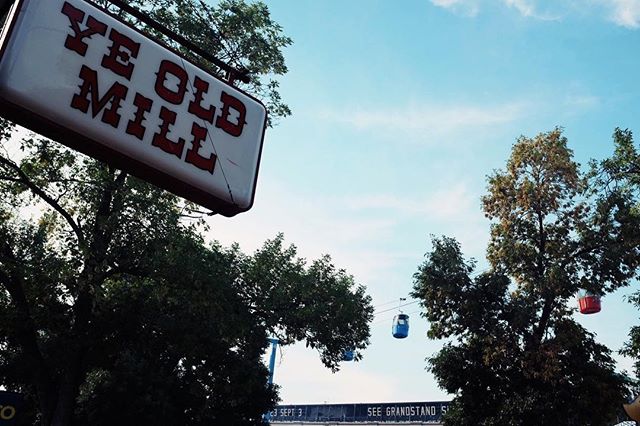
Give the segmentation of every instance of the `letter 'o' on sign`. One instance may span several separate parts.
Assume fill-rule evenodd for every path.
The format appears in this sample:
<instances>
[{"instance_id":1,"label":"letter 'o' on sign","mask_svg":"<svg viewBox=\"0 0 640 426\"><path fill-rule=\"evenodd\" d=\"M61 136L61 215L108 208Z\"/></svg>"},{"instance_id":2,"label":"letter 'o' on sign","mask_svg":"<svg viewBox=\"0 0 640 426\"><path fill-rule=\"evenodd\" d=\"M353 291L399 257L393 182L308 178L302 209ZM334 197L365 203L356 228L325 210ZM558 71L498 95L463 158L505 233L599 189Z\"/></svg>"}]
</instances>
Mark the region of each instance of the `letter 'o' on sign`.
<instances>
[{"instance_id":1,"label":"letter 'o' on sign","mask_svg":"<svg viewBox=\"0 0 640 426\"><path fill-rule=\"evenodd\" d=\"M8 405L4 405L6 406L0 406L0 420L11 420L15 417L16 413L16 411L15 407Z\"/></svg>"},{"instance_id":2,"label":"letter 'o' on sign","mask_svg":"<svg viewBox=\"0 0 640 426\"><path fill-rule=\"evenodd\" d=\"M253 203L267 117L264 105L256 99L223 81L103 10L83 0L16 0L0 34L0 115L93 157L106 162L223 215L231 216L250 209Z\"/></svg>"}]
</instances>

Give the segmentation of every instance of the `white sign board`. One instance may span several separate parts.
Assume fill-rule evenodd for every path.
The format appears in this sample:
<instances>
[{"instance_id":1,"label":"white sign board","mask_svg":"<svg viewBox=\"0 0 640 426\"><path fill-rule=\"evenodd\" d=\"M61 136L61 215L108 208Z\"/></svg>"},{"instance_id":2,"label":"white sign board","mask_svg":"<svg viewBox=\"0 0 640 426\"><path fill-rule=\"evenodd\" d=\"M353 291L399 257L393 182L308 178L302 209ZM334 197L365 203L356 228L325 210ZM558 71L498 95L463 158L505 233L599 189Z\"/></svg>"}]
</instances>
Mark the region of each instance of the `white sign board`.
<instances>
[{"instance_id":1,"label":"white sign board","mask_svg":"<svg viewBox=\"0 0 640 426\"><path fill-rule=\"evenodd\" d=\"M82 152L113 164L181 196L227 216L248 210L252 206L266 122L266 109L259 101L225 82L102 10L82 0L18 0L0 37L0 114Z\"/></svg>"}]
</instances>

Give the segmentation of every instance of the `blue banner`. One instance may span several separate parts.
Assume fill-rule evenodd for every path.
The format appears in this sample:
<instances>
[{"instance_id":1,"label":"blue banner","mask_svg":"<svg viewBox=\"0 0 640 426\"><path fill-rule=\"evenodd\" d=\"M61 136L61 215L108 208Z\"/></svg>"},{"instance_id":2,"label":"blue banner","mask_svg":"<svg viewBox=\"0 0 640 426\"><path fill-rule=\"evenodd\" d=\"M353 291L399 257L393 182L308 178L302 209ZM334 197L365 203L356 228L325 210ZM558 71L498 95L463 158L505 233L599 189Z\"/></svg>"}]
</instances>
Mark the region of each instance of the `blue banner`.
<instances>
[{"instance_id":1,"label":"blue banner","mask_svg":"<svg viewBox=\"0 0 640 426\"><path fill-rule=\"evenodd\" d=\"M397 422L440 422L443 415L447 410L449 402L438 401L440 402L410 402L363 404L334 404L300 405L279 405L271 413L271 422L279 422L295 421L302 422Z\"/></svg>"}]
</instances>

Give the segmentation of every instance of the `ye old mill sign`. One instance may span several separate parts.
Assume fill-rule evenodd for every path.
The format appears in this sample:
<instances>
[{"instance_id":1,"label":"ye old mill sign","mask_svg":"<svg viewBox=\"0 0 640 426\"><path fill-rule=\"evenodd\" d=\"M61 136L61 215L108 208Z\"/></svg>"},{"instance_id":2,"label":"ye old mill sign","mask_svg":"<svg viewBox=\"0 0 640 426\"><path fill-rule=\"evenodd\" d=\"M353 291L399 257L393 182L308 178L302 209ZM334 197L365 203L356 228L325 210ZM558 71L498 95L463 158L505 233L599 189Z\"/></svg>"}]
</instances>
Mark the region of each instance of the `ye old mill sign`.
<instances>
[{"instance_id":1,"label":"ye old mill sign","mask_svg":"<svg viewBox=\"0 0 640 426\"><path fill-rule=\"evenodd\" d=\"M266 109L259 101L216 77L102 10L82 0L17 0L0 37L0 115L87 154L115 165L187 199L228 217L247 210L252 206L266 122Z\"/></svg>"}]
</instances>

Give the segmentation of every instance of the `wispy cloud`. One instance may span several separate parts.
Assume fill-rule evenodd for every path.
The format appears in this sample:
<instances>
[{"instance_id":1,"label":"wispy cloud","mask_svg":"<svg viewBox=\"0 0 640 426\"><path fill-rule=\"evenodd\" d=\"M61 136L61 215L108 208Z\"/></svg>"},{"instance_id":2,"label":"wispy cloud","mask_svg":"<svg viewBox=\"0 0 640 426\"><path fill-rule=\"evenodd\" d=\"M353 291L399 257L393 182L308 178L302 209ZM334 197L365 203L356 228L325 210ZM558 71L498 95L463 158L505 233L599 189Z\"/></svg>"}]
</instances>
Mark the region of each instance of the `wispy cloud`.
<instances>
[{"instance_id":1,"label":"wispy cloud","mask_svg":"<svg viewBox=\"0 0 640 426\"><path fill-rule=\"evenodd\" d=\"M535 9L533 5L530 1L524 0L504 0L504 3L508 6L514 8L524 16L535 16Z\"/></svg>"},{"instance_id":2,"label":"wispy cloud","mask_svg":"<svg viewBox=\"0 0 640 426\"><path fill-rule=\"evenodd\" d=\"M600 104L601 100L597 97L592 95L569 95L565 98L564 103L565 107L568 109L570 114L573 115L578 114L586 110L591 109L596 107Z\"/></svg>"},{"instance_id":3,"label":"wispy cloud","mask_svg":"<svg viewBox=\"0 0 640 426\"><path fill-rule=\"evenodd\" d=\"M554 20L559 19L560 14L552 14L548 12L542 12L539 6L535 0L501 0L501 3L519 12L522 16L532 18L544 20ZM481 5L485 4L489 4L487 0L430 0L433 5L453 11L453 12L468 16L476 16L480 11Z\"/></svg>"},{"instance_id":4,"label":"wispy cloud","mask_svg":"<svg viewBox=\"0 0 640 426\"><path fill-rule=\"evenodd\" d=\"M605 0L605 5L610 8L610 19L615 23L620 26L632 29L637 29L640 25L640 0Z\"/></svg>"},{"instance_id":5,"label":"wispy cloud","mask_svg":"<svg viewBox=\"0 0 640 426\"><path fill-rule=\"evenodd\" d=\"M284 232L288 241L296 243L301 256L311 260L325 253L330 253L337 267L345 267L360 283L370 283L387 274L400 262L412 257L419 256L422 252L407 253L404 245L398 250L396 240L408 221L418 223L437 234L446 233L459 237L462 242L468 243L474 256L483 250L476 242L485 240L486 224L479 205L479 195L470 190L463 182L441 183L439 189L425 194L413 195L382 193L355 194L343 193L334 197L323 196L290 187L289 183L270 180L259 188L255 205L251 211L230 219L216 216L209 219L212 228L210 236L226 245L238 241L245 252L253 252L267 239L272 238L279 232ZM416 239L427 238L428 231Z\"/></svg>"},{"instance_id":6,"label":"wispy cloud","mask_svg":"<svg viewBox=\"0 0 640 426\"><path fill-rule=\"evenodd\" d=\"M398 143L427 145L440 144L445 137L460 143L494 136L501 131L520 127L535 117L552 122L559 117L574 116L591 113L607 101L579 81L573 82L569 81L561 88L540 89L535 93L521 94L497 103L441 102L408 103L390 108L385 104L370 104L365 107L351 106L322 106L313 116L332 124L348 126L357 131L370 133L375 137L379 136Z\"/></svg>"},{"instance_id":7,"label":"wispy cloud","mask_svg":"<svg viewBox=\"0 0 640 426\"><path fill-rule=\"evenodd\" d=\"M388 215L373 215L366 217L355 214L347 214L346 200L350 197L346 194L332 197L303 190L288 182L278 182L272 179L262 182L256 194L256 202L251 211L237 216L232 219L216 216L209 219L212 228L209 236L225 244L238 242L244 251L250 253L260 247L265 240L272 238L279 232L283 232L290 243L295 243L298 247L299 255L310 260L327 253L331 255L337 267L345 268L356 277L357 281L365 283L392 267L397 261L395 254L381 248L393 235L393 231L399 225L397 219Z\"/></svg>"},{"instance_id":8,"label":"wispy cloud","mask_svg":"<svg viewBox=\"0 0 640 426\"><path fill-rule=\"evenodd\" d=\"M331 108L320 112L319 116L327 121L354 126L356 129L380 132L392 132L422 138L426 135L441 135L455 132L458 133L483 127L513 122L522 117L527 110L527 104L522 102L514 102L494 106L464 105L440 105L436 104L410 105L392 110L381 108L365 109L349 108L341 112Z\"/></svg>"},{"instance_id":9,"label":"wispy cloud","mask_svg":"<svg viewBox=\"0 0 640 426\"><path fill-rule=\"evenodd\" d=\"M581 1L569 0L556 0L552 1L538 0L500 0L499 3L516 11L522 16L528 18L548 21L553 20L558 20L570 14L586 15L593 14L602 14L610 21L617 25L631 29L640 28L640 0L585 0ZM464 16L473 17L479 14L481 10L495 4L495 2L487 0L430 0L433 5L444 8L453 12Z\"/></svg>"},{"instance_id":10,"label":"wispy cloud","mask_svg":"<svg viewBox=\"0 0 640 426\"><path fill-rule=\"evenodd\" d=\"M534 0L503 0L503 3L507 6L516 10L524 17L550 21L553 20L559 20L561 16L559 13L554 14L548 11L541 11L538 6Z\"/></svg>"},{"instance_id":11,"label":"wispy cloud","mask_svg":"<svg viewBox=\"0 0 640 426\"><path fill-rule=\"evenodd\" d=\"M468 218L469 213L475 210L479 211L478 196L470 192L465 184L460 182L436 191L426 197L404 197L388 194L381 194L355 197L347 201L347 206L353 210L370 210L393 211L394 215L415 216L426 216L433 220L443 220L454 221L460 219Z\"/></svg>"},{"instance_id":12,"label":"wispy cloud","mask_svg":"<svg viewBox=\"0 0 640 426\"><path fill-rule=\"evenodd\" d=\"M593 93L592 89L582 81L576 80L566 84L562 96L558 98L561 102L556 102L557 108L553 115L560 117L572 117L590 113L595 109L599 108L607 100ZM550 102L548 102L549 108L551 108Z\"/></svg>"},{"instance_id":13,"label":"wispy cloud","mask_svg":"<svg viewBox=\"0 0 640 426\"><path fill-rule=\"evenodd\" d=\"M475 16L479 11L479 0L430 0L436 6L444 8L463 15L470 16Z\"/></svg>"},{"instance_id":14,"label":"wispy cloud","mask_svg":"<svg viewBox=\"0 0 640 426\"><path fill-rule=\"evenodd\" d=\"M418 218L426 224L428 223L434 234L445 234L457 238L463 246L467 254L482 259L488 236L488 224L481 210L480 203L480 194L471 190L466 182L459 181L446 184L434 183L434 187L439 188L425 195L407 196L388 194L363 195L351 198L346 204L348 208L354 212L375 212L386 217L395 217L402 221Z\"/></svg>"}]
</instances>

